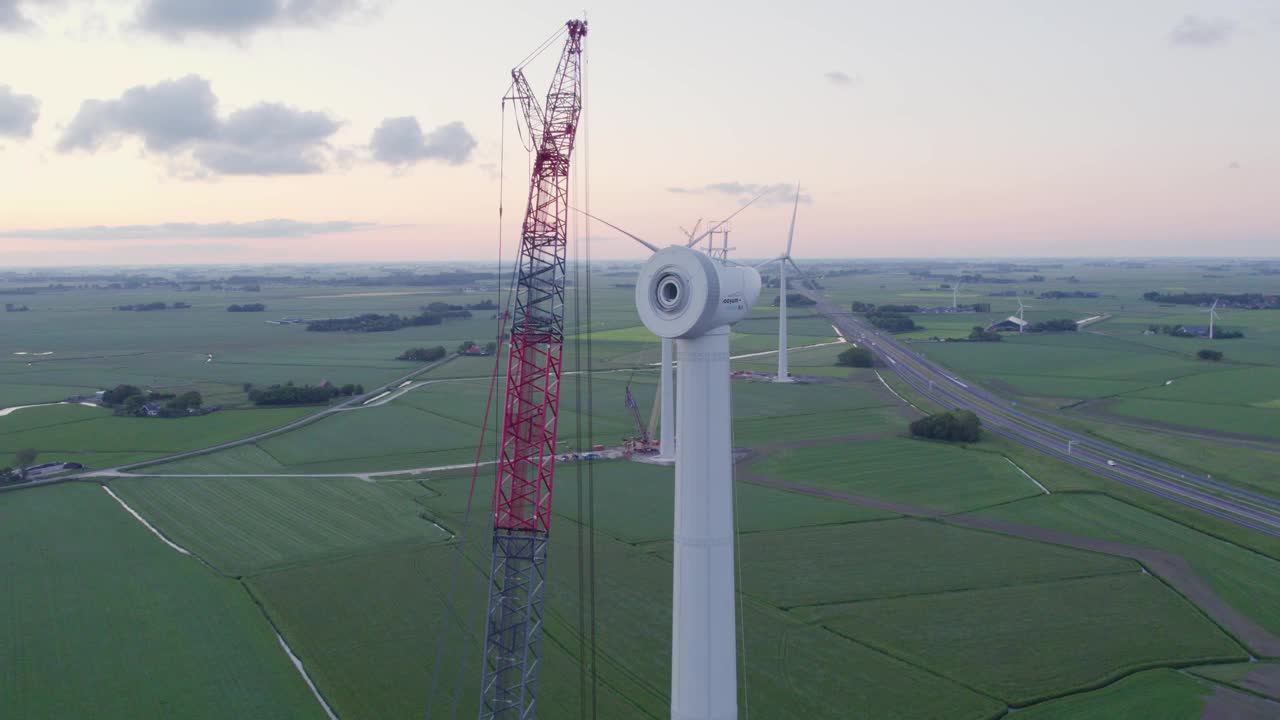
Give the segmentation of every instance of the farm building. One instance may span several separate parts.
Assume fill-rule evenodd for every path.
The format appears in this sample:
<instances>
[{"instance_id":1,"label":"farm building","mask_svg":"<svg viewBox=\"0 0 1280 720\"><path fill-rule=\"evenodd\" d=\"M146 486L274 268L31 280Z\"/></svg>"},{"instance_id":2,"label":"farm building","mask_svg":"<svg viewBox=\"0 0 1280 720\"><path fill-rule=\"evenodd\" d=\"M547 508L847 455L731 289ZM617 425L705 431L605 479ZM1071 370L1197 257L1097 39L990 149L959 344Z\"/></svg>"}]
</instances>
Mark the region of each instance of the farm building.
<instances>
[{"instance_id":1,"label":"farm building","mask_svg":"<svg viewBox=\"0 0 1280 720\"><path fill-rule=\"evenodd\" d=\"M989 331L1012 331L1019 332L1025 329L1029 325L1026 321L1015 316L1010 316L1004 320L993 323L985 329Z\"/></svg>"}]
</instances>

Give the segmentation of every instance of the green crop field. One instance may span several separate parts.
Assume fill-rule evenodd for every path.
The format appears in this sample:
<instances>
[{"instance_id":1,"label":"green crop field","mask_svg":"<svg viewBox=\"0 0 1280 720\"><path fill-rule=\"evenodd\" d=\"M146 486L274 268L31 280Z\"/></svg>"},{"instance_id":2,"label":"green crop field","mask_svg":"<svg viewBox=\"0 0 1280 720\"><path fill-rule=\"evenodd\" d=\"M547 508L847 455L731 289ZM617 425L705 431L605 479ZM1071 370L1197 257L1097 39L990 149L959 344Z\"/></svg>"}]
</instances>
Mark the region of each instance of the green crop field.
<instances>
[{"instance_id":1,"label":"green crop field","mask_svg":"<svg viewBox=\"0 0 1280 720\"><path fill-rule=\"evenodd\" d=\"M1210 684L1183 673L1164 669L1138 673L1098 690L1067 698L1048 701L1019 711L1019 720L1113 720L1117 718L1146 718L1165 720L1201 720L1205 703L1203 698L1213 691Z\"/></svg>"},{"instance_id":2,"label":"green crop field","mask_svg":"<svg viewBox=\"0 0 1280 720\"><path fill-rule=\"evenodd\" d=\"M429 302L500 300L493 280L441 288L353 280L388 275L387 267L275 268L258 292L210 281L244 269L155 270L187 281L143 287L47 287L14 297L32 311L0 315L0 408L59 401L126 382L159 391L199 390L219 413L175 420L114 417L105 409L64 404L0 414L0 468L22 447L101 470L244 439L325 408L251 409L244 385L358 383L371 390L421 370L402 395L324 415L285 433L135 470L150 476L111 478L110 488L195 559L169 549L95 485L75 483L0 494L0 568L19 581L0 606L0 648L18 647L32 661L0 675L0 705L19 717L308 717L322 712L271 632L278 627L340 718L351 719L475 714L490 542L493 466L478 469L469 519L465 512L495 361L502 376L507 357L459 357L429 369L394 358L407 348L491 341L503 330L493 309L443 323L384 332L312 332L280 318L343 318L365 313L413 315ZM1233 608L1280 635L1280 561L1263 554L1275 548L1191 511L1145 503L1142 495L992 435L969 447L908 439L907 424L916 415L884 386L902 387L892 369L839 368L835 358L846 349L827 319L793 302L788 317L791 372L822 381L792 385L732 380L733 445L744 452L735 472L743 715L768 718L945 718L995 720L1016 703L1027 718L1198 717L1207 696L1247 667L1248 651L1135 561L903 514L966 514L1158 549L1181 556ZM1210 279L1194 261L1152 261L1139 268L1071 260L1012 266L958 261L805 263L831 301L950 306L946 276L963 271L1010 282L965 282L960 303L991 303L990 313L912 313L922 329L902 336L917 352L1052 419L1259 491L1278 493L1272 459L1280 413L1280 312L1225 309L1220 326L1243 329L1246 339L1214 341L1142 334L1148 324L1203 323L1200 308L1160 306L1140 298L1146 291L1276 292L1274 280L1243 265ZM544 629L541 716L578 717L584 652L594 652L599 718L657 718L669 715L673 469L604 459L558 462ZM618 263L593 275L591 313L569 283L557 450L618 444L638 431L623 398L629 384L645 425L655 402L659 343L634 314L633 264ZM730 336L733 369L773 374L777 361L777 291L769 288ZM1020 296L1030 321L1112 315L1078 333L1009 335L1000 343L936 342L1014 313ZM774 479L847 494L851 503L767 486ZM121 313L112 305L190 302L190 309ZM479 457L493 460L500 408L494 404ZM1195 359L1195 350L1210 346L1227 354L1219 364ZM259 302L266 313L227 313L227 304ZM594 610L595 647L578 622ZM1096 293L1096 297L1039 298L1053 291ZM1223 431L1261 439L1229 446ZM1046 496L1006 455L1055 493Z\"/></svg>"},{"instance_id":3,"label":"green crop field","mask_svg":"<svg viewBox=\"0 0 1280 720\"><path fill-rule=\"evenodd\" d=\"M403 717L422 713L427 703L425 688L437 684L436 712L452 706L456 687L461 715L474 714L479 645L474 624L468 629L447 620L454 629L443 648L444 666L438 677L434 666L441 623L439 603L408 604L401 597L438 598L456 586L455 600L460 607L475 607L483 584L477 566L463 562L464 575L454 575L454 554L441 550L388 552L373 559L344 560L258 576L250 582L321 684L330 689L336 711L344 717ZM744 616L750 670L744 684L751 713L772 718L842 718L855 705L876 717L902 718L943 714L956 718L992 718L1000 706L953 683L791 619L774 609L748 604ZM597 539L599 592L610 601L600 604L598 620L601 716L616 718L663 717L666 713L670 652L668 634L649 629L669 626L670 565L606 539ZM577 713L576 608L575 530L565 524L553 539L545 664L542 683L543 712L552 717L570 717ZM332 617L350 618L333 624Z\"/></svg>"},{"instance_id":4,"label":"green crop field","mask_svg":"<svg viewBox=\"0 0 1280 720\"><path fill-rule=\"evenodd\" d=\"M1275 633L1280 633L1280 585L1273 580L1280 571L1280 561L1215 538L1165 518L1102 495L1086 494L1054 494L983 511L980 515L1091 537L1171 551L1185 558L1223 599Z\"/></svg>"},{"instance_id":5,"label":"green crop field","mask_svg":"<svg viewBox=\"0 0 1280 720\"><path fill-rule=\"evenodd\" d=\"M942 443L894 437L864 442L782 450L751 466L751 472L849 492L855 494L942 510L959 511L992 505L1038 494L1043 492L1006 460L998 455L964 450Z\"/></svg>"},{"instance_id":6,"label":"green crop field","mask_svg":"<svg viewBox=\"0 0 1280 720\"><path fill-rule=\"evenodd\" d=\"M369 551L386 545L431 543L446 540L451 534L423 516L415 497L429 492L415 483L378 484L335 478L266 477L262 478L129 478L112 481L111 488L162 532L228 574L238 576L317 559Z\"/></svg>"},{"instance_id":7,"label":"green crop field","mask_svg":"<svg viewBox=\"0 0 1280 720\"><path fill-rule=\"evenodd\" d=\"M826 627L1017 705L1028 703L1095 686L1133 671L1159 664L1248 658L1248 653L1168 587L1148 575L1134 573L917 596L825 607L815 611Z\"/></svg>"},{"instance_id":8,"label":"green crop field","mask_svg":"<svg viewBox=\"0 0 1280 720\"><path fill-rule=\"evenodd\" d=\"M0 647L4 648L0 685L4 717L29 719L178 717L183 718L324 718L324 713L278 643L271 627L238 582L215 576L195 560L168 549L95 484L74 484L0 495L0 572L7 580L0 604Z\"/></svg>"},{"instance_id":9,"label":"green crop field","mask_svg":"<svg viewBox=\"0 0 1280 720\"><path fill-rule=\"evenodd\" d=\"M976 588L1094 575L1136 573L1139 568L1129 560L964 529L929 521L903 519L747 534L741 538L742 590L783 608L920 594L932 594Z\"/></svg>"},{"instance_id":10,"label":"green crop field","mask_svg":"<svg viewBox=\"0 0 1280 720\"><path fill-rule=\"evenodd\" d=\"M114 417L104 410L73 405L61 405L27 409L0 418L0 458L27 447L37 449L45 461L79 462L90 468L102 468L129 464L230 441L248 435L278 427L313 412L315 408L281 408L223 411L203 416L171 419L155 418ZM17 428L9 430L9 421L17 421Z\"/></svg>"}]
</instances>

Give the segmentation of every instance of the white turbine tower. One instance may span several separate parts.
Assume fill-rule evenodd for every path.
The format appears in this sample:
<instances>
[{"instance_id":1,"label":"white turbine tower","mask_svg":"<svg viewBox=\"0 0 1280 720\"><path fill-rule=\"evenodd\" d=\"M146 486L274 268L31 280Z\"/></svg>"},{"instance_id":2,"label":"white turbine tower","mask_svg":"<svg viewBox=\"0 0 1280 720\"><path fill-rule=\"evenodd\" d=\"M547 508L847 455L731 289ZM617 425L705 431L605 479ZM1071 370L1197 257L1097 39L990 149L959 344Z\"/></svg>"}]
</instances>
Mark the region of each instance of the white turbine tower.
<instances>
[{"instance_id":1,"label":"white turbine tower","mask_svg":"<svg viewBox=\"0 0 1280 720\"><path fill-rule=\"evenodd\" d=\"M1215 298L1214 302L1207 311L1209 315L1209 339L1214 339L1214 327L1215 321L1218 317L1216 310L1219 301Z\"/></svg>"},{"instance_id":2,"label":"white turbine tower","mask_svg":"<svg viewBox=\"0 0 1280 720\"><path fill-rule=\"evenodd\" d=\"M723 720L737 717L737 668L732 457L729 374L729 327L747 316L759 295L762 281L756 268L734 265L692 248L726 220L685 244L661 248L601 220L655 252L640 271L636 286L636 308L645 327L661 338L673 340L682 376L676 391L676 426L681 434L676 446L674 523L671 718L686 720Z\"/></svg>"},{"instance_id":3,"label":"white turbine tower","mask_svg":"<svg viewBox=\"0 0 1280 720\"><path fill-rule=\"evenodd\" d=\"M958 290L962 282L958 281L953 287L953 302L952 306L953 312L958 311Z\"/></svg>"},{"instance_id":4,"label":"white turbine tower","mask_svg":"<svg viewBox=\"0 0 1280 720\"><path fill-rule=\"evenodd\" d=\"M779 305L778 336L779 340L777 373L773 381L780 383L789 383L794 382L789 374L788 367L787 294L787 264L795 265L791 255L797 213L801 187L797 185L792 217L785 250L783 254L756 267L763 267L775 262L779 263Z\"/></svg>"},{"instance_id":5,"label":"white turbine tower","mask_svg":"<svg viewBox=\"0 0 1280 720\"><path fill-rule=\"evenodd\" d=\"M1024 332L1024 326L1025 322L1024 315L1024 311L1027 309L1032 309L1032 307L1024 305L1020 296L1018 299L1018 318L1024 323L1019 325L1019 333Z\"/></svg>"}]
</instances>

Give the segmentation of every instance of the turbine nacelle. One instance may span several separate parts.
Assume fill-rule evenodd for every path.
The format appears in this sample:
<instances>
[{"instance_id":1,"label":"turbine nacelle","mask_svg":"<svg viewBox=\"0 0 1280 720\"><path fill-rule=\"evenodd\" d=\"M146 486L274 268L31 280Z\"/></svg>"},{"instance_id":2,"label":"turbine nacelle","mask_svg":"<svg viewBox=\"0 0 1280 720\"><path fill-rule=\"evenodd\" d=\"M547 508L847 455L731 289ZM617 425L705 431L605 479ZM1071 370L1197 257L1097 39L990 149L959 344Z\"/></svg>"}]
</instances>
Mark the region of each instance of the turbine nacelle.
<instances>
[{"instance_id":1,"label":"turbine nacelle","mask_svg":"<svg viewBox=\"0 0 1280 720\"><path fill-rule=\"evenodd\" d=\"M642 323L658 337L684 339L699 337L718 327L733 325L748 316L760 293L761 279L758 271L751 267L723 264L691 248L674 245L656 252L641 269L636 286L636 304Z\"/></svg>"}]
</instances>

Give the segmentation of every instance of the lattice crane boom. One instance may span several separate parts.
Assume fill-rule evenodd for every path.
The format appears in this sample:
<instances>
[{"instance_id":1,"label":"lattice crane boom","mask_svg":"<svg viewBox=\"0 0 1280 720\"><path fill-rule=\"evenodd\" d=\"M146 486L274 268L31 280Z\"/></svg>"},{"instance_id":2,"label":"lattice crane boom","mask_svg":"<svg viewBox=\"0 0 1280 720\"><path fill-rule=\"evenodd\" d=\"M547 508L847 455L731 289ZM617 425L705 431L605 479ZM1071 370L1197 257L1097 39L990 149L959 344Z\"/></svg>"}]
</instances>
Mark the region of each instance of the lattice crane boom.
<instances>
[{"instance_id":1,"label":"lattice crane boom","mask_svg":"<svg viewBox=\"0 0 1280 720\"><path fill-rule=\"evenodd\" d=\"M539 106L520 67L512 71L514 98L520 103L535 150L527 209L522 228L505 389L504 418L493 500L494 531L481 696L480 718L529 720L536 717L543 601L554 476L563 344L570 163L582 106L581 79L582 41L587 31L586 21L568 21L567 36L544 106Z\"/></svg>"}]
</instances>

